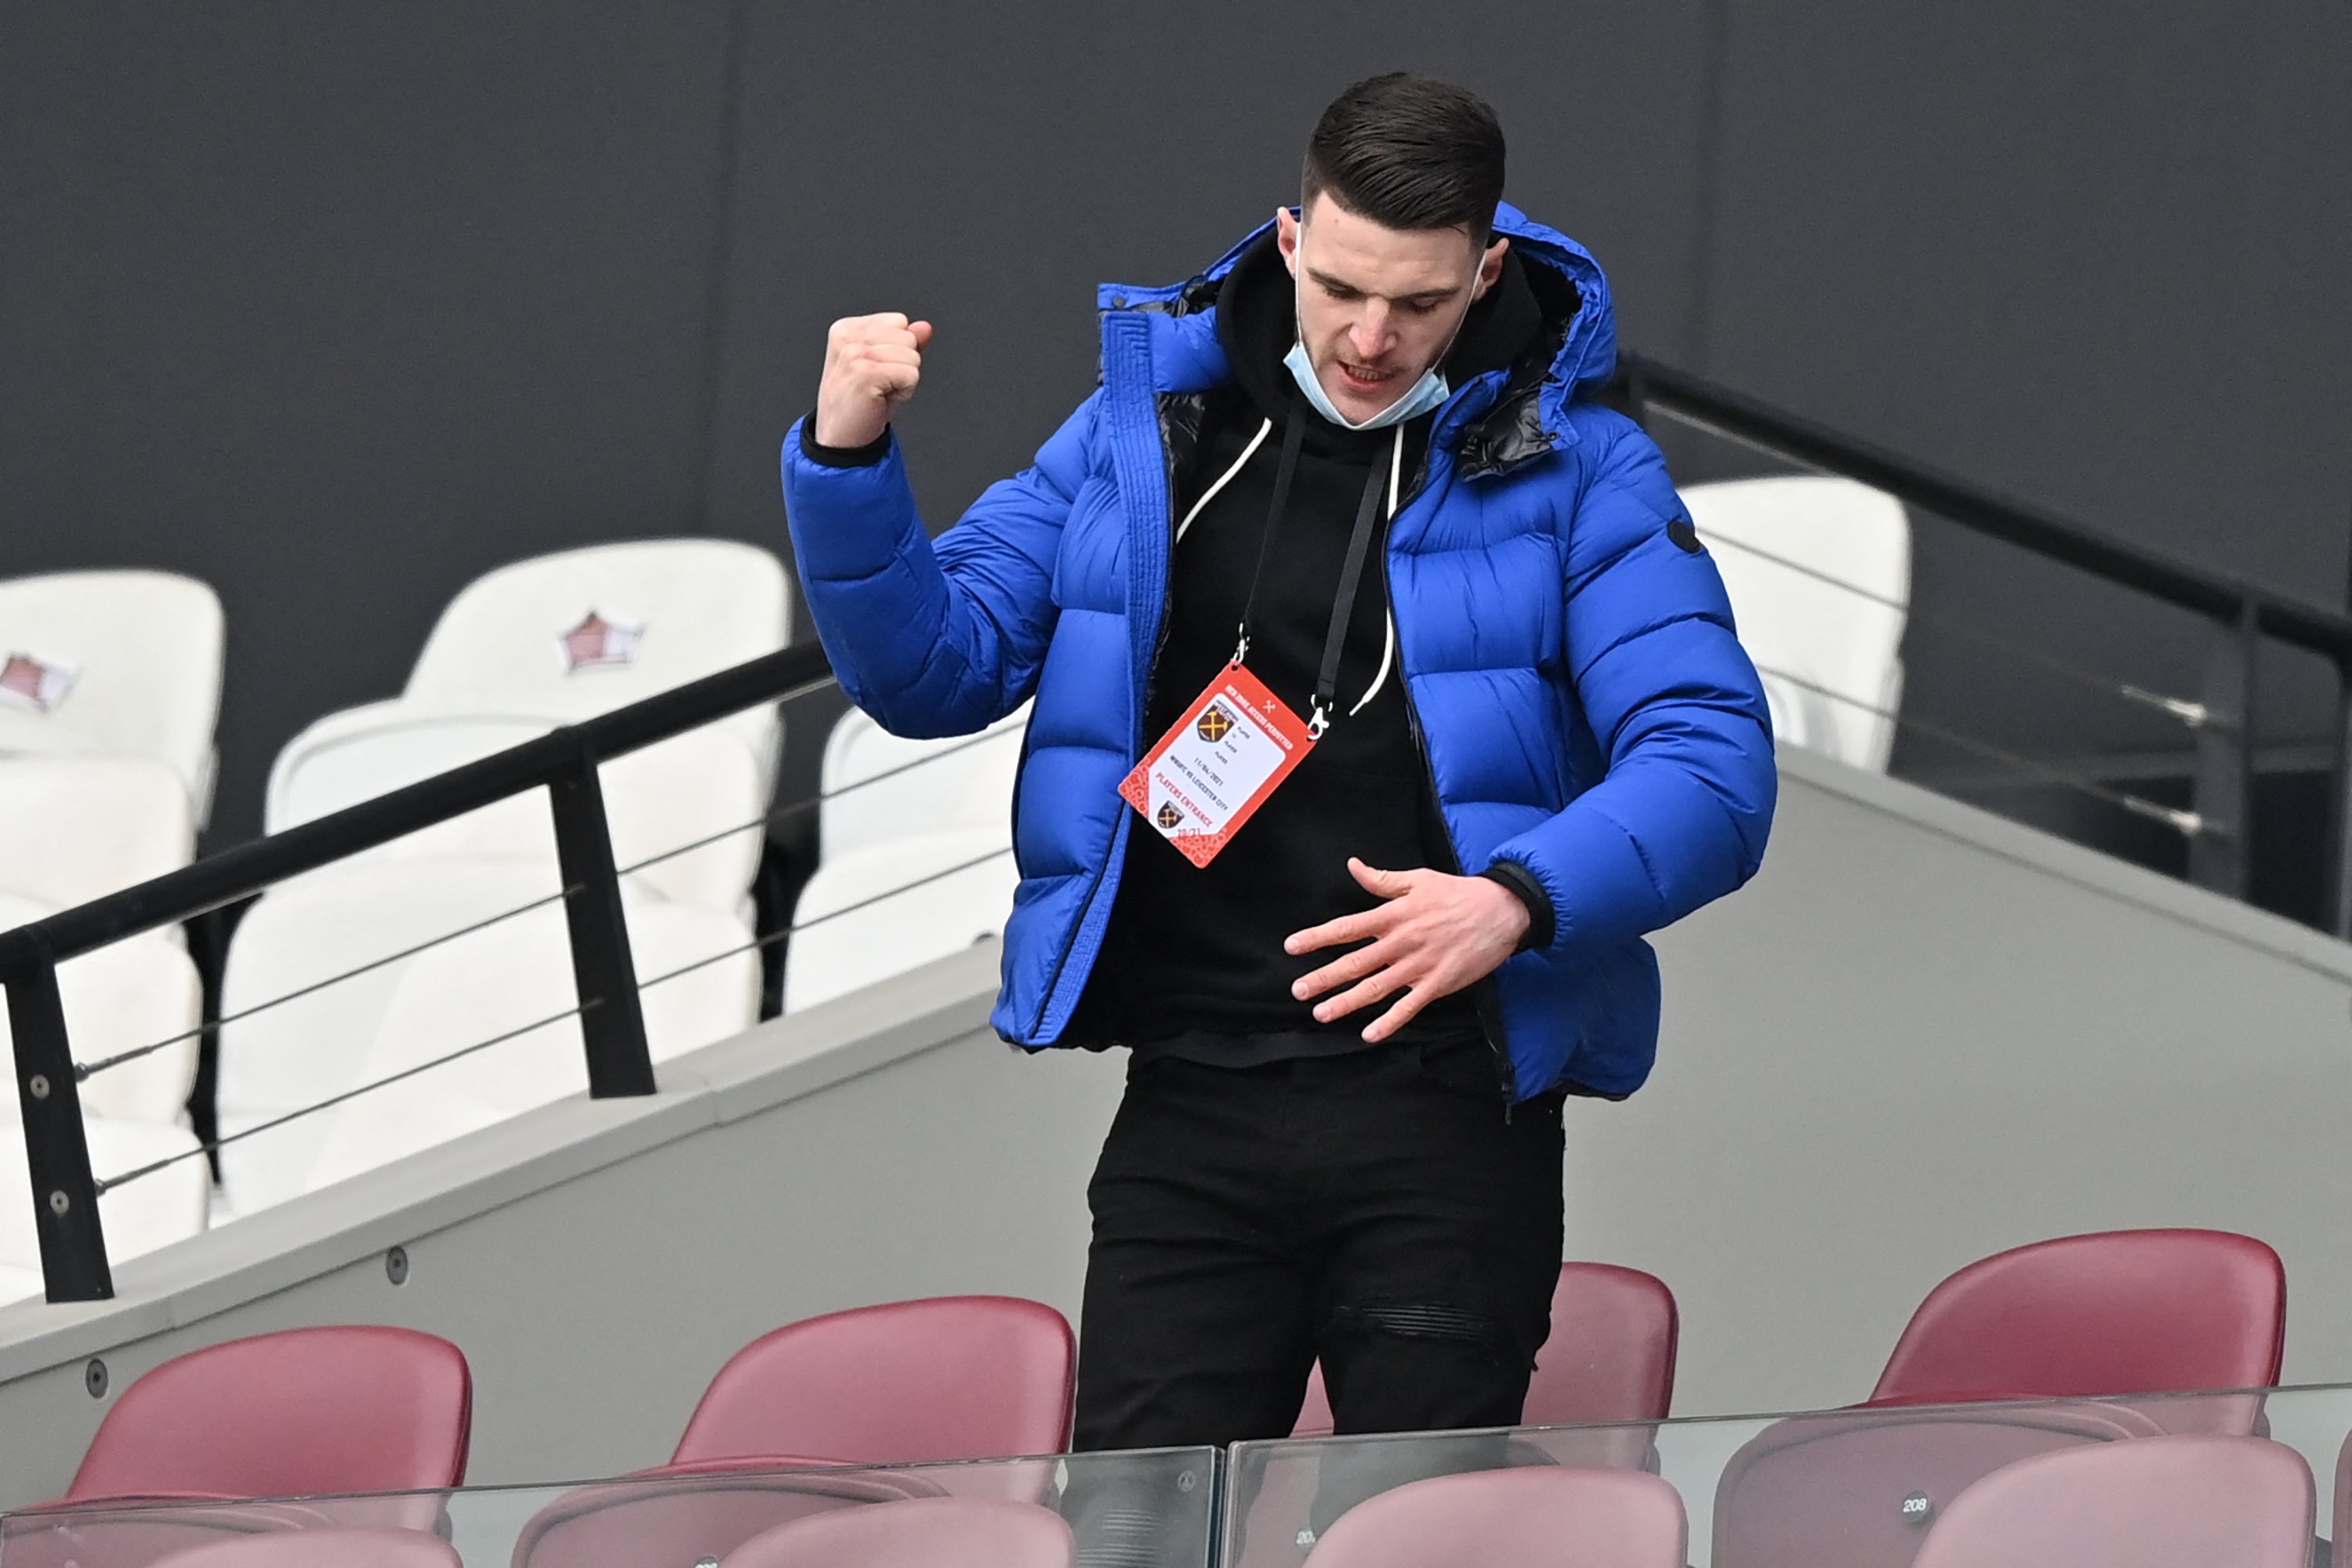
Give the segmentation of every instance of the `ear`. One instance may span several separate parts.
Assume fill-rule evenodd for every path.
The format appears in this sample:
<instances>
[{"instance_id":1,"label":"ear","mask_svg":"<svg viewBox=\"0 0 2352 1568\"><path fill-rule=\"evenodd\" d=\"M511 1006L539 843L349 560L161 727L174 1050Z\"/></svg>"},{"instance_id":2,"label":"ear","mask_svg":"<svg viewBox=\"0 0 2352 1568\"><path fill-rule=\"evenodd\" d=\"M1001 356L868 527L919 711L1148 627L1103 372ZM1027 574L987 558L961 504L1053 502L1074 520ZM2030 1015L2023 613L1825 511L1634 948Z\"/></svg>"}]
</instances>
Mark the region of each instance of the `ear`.
<instances>
[{"instance_id":1,"label":"ear","mask_svg":"<svg viewBox=\"0 0 2352 1568\"><path fill-rule=\"evenodd\" d=\"M1472 296L1474 302L1492 288L1499 279L1510 243L1507 237L1498 237L1483 252Z\"/></svg>"},{"instance_id":2,"label":"ear","mask_svg":"<svg viewBox=\"0 0 2352 1568\"><path fill-rule=\"evenodd\" d=\"M1278 250L1291 274L1296 277L1301 222L1286 206L1276 209L1276 234Z\"/></svg>"}]
</instances>

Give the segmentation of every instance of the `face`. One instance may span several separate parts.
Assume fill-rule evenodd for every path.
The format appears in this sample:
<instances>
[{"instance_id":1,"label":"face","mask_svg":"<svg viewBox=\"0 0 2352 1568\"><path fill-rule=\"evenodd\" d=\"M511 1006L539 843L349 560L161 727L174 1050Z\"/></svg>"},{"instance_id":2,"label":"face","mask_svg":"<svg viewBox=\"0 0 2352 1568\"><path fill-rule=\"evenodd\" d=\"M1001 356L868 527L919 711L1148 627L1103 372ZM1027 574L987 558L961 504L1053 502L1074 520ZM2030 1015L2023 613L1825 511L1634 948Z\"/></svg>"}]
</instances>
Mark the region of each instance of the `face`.
<instances>
[{"instance_id":1,"label":"face","mask_svg":"<svg viewBox=\"0 0 2352 1568\"><path fill-rule=\"evenodd\" d=\"M1402 397L1448 349L1466 310L1498 279L1508 241L1499 238L1482 251L1466 229L1394 230L1345 209L1319 193L1300 220L1285 209L1277 214L1277 245L1296 280L1300 334L1324 391L1342 415L1358 423L1381 413Z\"/></svg>"}]
</instances>

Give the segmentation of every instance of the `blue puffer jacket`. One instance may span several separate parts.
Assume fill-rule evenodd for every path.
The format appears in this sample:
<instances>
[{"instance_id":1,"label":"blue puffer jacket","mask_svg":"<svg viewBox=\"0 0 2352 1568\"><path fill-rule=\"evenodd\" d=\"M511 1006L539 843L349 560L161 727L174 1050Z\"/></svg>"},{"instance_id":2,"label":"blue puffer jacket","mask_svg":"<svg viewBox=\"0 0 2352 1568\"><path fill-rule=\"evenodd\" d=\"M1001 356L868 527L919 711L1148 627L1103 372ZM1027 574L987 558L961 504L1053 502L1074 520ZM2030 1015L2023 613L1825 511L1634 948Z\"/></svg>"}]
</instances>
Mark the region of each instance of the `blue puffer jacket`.
<instances>
[{"instance_id":1,"label":"blue puffer jacket","mask_svg":"<svg viewBox=\"0 0 2352 1568\"><path fill-rule=\"evenodd\" d=\"M1699 549L1656 448L1633 422L1588 400L1612 372L1616 334L1605 278L1582 247L1505 205L1496 224L1529 266L1565 274L1581 304L1558 310L1549 374L1492 372L1455 390L1435 419L1424 480L1392 521L1385 559L1402 671L1436 795L1464 870L1516 861L1550 896L1553 941L1506 962L1481 998L1520 1098L1569 1079L1612 1096L1637 1089L1654 1062L1660 1008L1657 963L1643 936L1741 885L1759 868L1777 791L1767 707L1711 559ZM1110 919L1133 814L1116 791L1145 747L1143 691L1168 606L1171 470L1196 433L1199 395L1230 378L1214 324L1215 285L1255 234L1198 279L1171 288L1103 288L1101 384L1018 476L995 484L936 542L926 536L895 441L878 465L831 468L807 458L797 425L783 444L783 479L800 577L821 637L849 697L892 732L920 737L974 732L1034 696L1013 810L1020 883L1005 933L997 1031L1024 1047L1055 1044L1073 1016Z\"/></svg>"}]
</instances>

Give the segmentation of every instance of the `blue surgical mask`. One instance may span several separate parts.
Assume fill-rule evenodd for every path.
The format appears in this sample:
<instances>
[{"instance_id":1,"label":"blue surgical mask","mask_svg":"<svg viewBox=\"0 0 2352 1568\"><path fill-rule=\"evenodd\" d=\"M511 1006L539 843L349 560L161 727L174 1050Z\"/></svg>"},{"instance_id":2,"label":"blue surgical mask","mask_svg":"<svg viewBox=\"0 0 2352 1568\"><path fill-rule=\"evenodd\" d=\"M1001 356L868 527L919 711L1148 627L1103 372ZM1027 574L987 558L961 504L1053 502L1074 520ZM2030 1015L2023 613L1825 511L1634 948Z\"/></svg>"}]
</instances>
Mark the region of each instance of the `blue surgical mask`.
<instances>
[{"instance_id":1,"label":"blue surgical mask","mask_svg":"<svg viewBox=\"0 0 2352 1568\"><path fill-rule=\"evenodd\" d=\"M1311 405L1327 420L1351 432L1382 429L1415 418L1442 405L1450 395L1448 382L1433 365L1405 395L1389 407L1360 423L1349 420L1339 410L1323 388L1303 342L1296 342L1283 363Z\"/></svg>"}]
</instances>

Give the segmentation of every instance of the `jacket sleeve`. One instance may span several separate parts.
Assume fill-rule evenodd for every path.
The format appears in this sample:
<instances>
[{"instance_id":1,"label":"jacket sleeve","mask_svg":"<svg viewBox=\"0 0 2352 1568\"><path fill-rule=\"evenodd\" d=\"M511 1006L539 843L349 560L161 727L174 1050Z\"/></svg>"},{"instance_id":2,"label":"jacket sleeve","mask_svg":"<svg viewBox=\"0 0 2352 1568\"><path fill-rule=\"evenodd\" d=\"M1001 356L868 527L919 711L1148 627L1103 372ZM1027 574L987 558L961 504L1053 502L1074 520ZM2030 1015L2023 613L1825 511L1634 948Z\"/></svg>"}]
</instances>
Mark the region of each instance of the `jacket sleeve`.
<instances>
[{"instance_id":1,"label":"jacket sleeve","mask_svg":"<svg viewBox=\"0 0 2352 1568\"><path fill-rule=\"evenodd\" d=\"M803 447L805 418L786 434L782 461L784 495L800 583L822 642L847 696L894 734L920 738L976 732L1030 697L1055 623L1053 574L1061 532L1086 473L1097 398L1089 398L1045 444L1028 470L991 486L951 530L934 542L921 524L895 434L877 463L833 467L813 459Z\"/></svg>"},{"instance_id":2,"label":"jacket sleeve","mask_svg":"<svg viewBox=\"0 0 2352 1568\"><path fill-rule=\"evenodd\" d=\"M1549 951L1559 955L1632 938L1666 925L1748 881L1760 864L1778 792L1769 711L1757 671L1737 639L1727 596L1711 559L1699 546L1654 443L1626 422L1617 427L1566 524L1566 650L1578 697L1606 758L1606 776L1562 810L1499 846L1494 859L1518 865L1541 884L1555 915Z\"/></svg>"}]
</instances>

